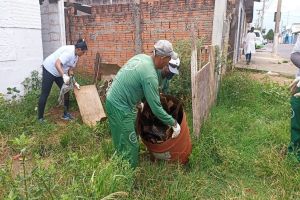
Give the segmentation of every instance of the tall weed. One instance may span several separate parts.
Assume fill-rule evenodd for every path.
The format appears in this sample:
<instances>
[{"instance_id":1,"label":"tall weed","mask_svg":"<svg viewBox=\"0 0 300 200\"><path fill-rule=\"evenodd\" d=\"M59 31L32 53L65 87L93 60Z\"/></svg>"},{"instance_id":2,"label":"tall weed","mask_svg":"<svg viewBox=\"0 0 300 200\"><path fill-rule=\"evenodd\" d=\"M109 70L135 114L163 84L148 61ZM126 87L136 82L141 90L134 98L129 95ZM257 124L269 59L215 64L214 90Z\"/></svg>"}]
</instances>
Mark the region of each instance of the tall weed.
<instances>
[{"instance_id":1,"label":"tall weed","mask_svg":"<svg viewBox=\"0 0 300 200\"><path fill-rule=\"evenodd\" d=\"M13 104L8 104L4 101L0 101L0 113L1 149L6 157L0 166L0 196L9 199L25 199L22 175L13 166L18 166L18 161L14 161L10 158L19 150L15 144L22 144L16 139L14 143L6 142L16 138L30 138L30 148L27 152L26 176L28 195L30 199L89 199L114 198L146 200L157 199L178 199L182 200L197 199L300 199L299 186L300 179L299 164L294 156L285 154L289 138L290 121L289 114L289 96L286 89L272 83L260 83L251 79L247 73L233 72L223 78L218 103L212 110L210 116L203 125L200 139L193 138L193 148L189 163L184 166L176 163L156 162L151 162L147 153L143 151L140 156L140 166L134 171L130 168L128 163L115 155L107 123L100 123L94 128L83 125L79 120L63 125L52 122L42 125L35 122L36 116L34 109L37 95L30 93L20 102ZM57 101L57 93L49 96L50 107ZM191 124L190 110L186 109L190 126Z\"/></svg>"}]
</instances>

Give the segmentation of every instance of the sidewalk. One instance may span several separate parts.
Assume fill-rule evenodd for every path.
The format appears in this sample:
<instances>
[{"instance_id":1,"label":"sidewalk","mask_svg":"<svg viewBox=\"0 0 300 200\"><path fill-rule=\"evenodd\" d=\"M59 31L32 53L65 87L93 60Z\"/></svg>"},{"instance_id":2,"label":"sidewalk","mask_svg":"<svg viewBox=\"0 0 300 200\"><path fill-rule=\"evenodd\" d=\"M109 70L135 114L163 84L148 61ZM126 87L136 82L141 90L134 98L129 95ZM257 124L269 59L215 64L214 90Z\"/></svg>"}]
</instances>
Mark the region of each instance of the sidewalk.
<instances>
[{"instance_id":1,"label":"sidewalk","mask_svg":"<svg viewBox=\"0 0 300 200\"><path fill-rule=\"evenodd\" d=\"M285 59L279 56L273 56L270 50L271 49L264 48L262 49L258 49L256 53L252 56L250 65L246 65L245 56L243 55L240 61L236 64L236 68L248 69L253 70L272 73L278 74L280 75L289 77L294 78L297 71L297 68L293 65L289 59Z\"/></svg>"}]
</instances>

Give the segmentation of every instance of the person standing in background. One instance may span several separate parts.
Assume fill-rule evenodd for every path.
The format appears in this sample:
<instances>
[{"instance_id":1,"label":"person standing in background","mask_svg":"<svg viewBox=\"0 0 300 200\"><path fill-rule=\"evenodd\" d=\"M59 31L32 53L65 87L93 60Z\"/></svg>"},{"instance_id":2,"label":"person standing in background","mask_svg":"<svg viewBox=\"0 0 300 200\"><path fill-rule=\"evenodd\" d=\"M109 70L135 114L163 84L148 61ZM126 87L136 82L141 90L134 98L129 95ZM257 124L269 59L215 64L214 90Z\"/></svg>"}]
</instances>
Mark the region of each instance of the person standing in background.
<instances>
[{"instance_id":1,"label":"person standing in background","mask_svg":"<svg viewBox=\"0 0 300 200\"><path fill-rule=\"evenodd\" d=\"M246 58L246 62L248 66L251 61L252 54L256 53L255 47L255 43L256 35L254 32L254 27L252 27L250 31L247 34L244 41L244 51Z\"/></svg>"}]
</instances>

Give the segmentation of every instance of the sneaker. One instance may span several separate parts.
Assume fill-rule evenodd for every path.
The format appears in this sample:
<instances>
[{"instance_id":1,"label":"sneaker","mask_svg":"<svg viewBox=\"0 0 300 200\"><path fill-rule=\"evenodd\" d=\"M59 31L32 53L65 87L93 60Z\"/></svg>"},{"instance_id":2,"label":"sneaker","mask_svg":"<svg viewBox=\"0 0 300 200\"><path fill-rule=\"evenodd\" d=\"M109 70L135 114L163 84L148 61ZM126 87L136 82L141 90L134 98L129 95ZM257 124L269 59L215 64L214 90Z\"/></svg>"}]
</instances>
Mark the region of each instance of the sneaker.
<instances>
[{"instance_id":1,"label":"sneaker","mask_svg":"<svg viewBox=\"0 0 300 200\"><path fill-rule=\"evenodd\" d=\"M74 118L70 113L65 113L61 118L64 120L70 121L68 120L73 120Z\"/></svg>"},{"instance_id":2,"label":"sneaker","mask_svg":"<svg viewBox=\"0 0 300 200\"><path fill-rule=\"evenodd\" d=\"M37 122L41 123L41 124L46 122L44 118L41 118L37 120L39 121Z\"/></svg>"}]
</instances>

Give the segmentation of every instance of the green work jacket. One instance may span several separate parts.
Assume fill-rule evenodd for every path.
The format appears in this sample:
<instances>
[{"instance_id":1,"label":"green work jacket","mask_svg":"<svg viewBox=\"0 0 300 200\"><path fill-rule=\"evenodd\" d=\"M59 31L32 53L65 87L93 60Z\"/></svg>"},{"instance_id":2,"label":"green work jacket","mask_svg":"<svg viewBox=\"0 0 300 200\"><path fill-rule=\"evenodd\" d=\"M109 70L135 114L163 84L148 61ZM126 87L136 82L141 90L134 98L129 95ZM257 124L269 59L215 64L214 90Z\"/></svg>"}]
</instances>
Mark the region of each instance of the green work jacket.
<instances>
[{"instance_id":1,"label":"green work jacket","mask_svg":"<svg viewBox=\"0 0 300 200\"><path fill-rule=\"evenodd\" d=\"M117 108L122 111L127 112L135 112L136 108L136 104L140 102L145 98L149 105L154 115L167 125L173 126L175 124L175 120L163 109L160 101L159 92L159 85L157 72L152 58L149 56L144 54L140 54L133 57L120 69L115 78L107 94L107 99Z\"/></svg>"}]
</instances>

